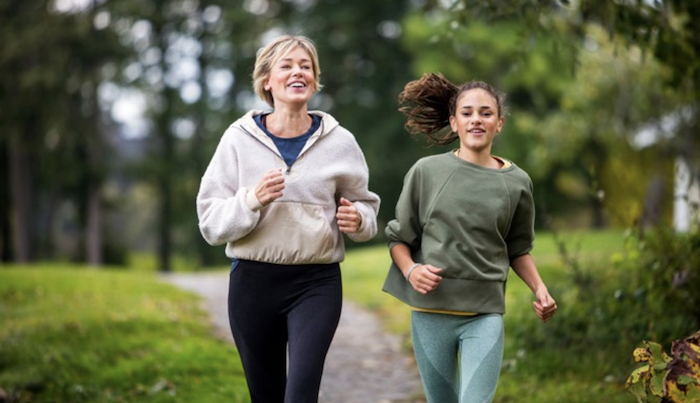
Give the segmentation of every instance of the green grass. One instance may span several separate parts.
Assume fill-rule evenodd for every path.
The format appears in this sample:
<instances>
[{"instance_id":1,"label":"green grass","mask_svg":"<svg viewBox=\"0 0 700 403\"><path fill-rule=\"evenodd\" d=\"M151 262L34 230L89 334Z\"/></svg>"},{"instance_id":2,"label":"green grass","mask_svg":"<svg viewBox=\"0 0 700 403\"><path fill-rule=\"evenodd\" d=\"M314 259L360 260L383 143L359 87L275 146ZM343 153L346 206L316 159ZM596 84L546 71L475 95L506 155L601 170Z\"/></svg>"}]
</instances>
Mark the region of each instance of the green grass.
<instances>
[{"instance_id":1,"label":"green grass","mask_svg":"<svg viewBox=\"0 0 700 403\"><path fill-rule=\"evenodd\" d=\"M629 374L634 363L608 360L607 351L591 346L574 346L555 349L526 349L519 337L519 329L537 328L546 333L548 324L541 324L532 310L532 293L511 270L506 297L507 312L505 316L506 336L504 356L504 366L495 402L582 403L615 403L634 402L635 398L624 389L625 374ZM391 260L385 245L350 251L342 265L345 296L361 305L378 313L383 320L388 330L403 336L406 347L410 349L410 312L408 307L384 292L380 291ZM535 248L532 253L541 275L559 305L576 302L559 299L572 286L571 277L562 261L556 239L565 243L569 255L577 260L583 270L592 270L588 267L608 267L600 264L623 249L623 234L618 231L582 231L555 235L547 233L538 234ZM621 354L631 356L632 350ZM599 273L605 277L609 273Z\"/></svg>"},{"instance_id":2,"label":"green grass","mask_svg":"<svg viewBox=\"0 0 700 403\"><path fill-rule=\"evenodd\" d=\"M155 274L137 271L77 268L73 266L37 265L31 266L0 267L0 386L17 402L248 402L247 389L237 353L233 345L213 338L207 314L201 310L195 296L158 281Z\"/></svg>"}]
</instances>

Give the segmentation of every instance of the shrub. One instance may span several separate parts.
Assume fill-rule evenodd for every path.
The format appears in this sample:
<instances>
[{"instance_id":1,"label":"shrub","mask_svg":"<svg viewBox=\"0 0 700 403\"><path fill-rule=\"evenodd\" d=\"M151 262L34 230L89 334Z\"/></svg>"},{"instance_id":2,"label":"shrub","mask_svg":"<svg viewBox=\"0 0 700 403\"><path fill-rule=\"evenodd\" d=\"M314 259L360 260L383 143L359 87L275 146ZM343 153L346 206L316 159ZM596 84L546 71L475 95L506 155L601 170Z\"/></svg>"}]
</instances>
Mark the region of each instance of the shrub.
<instances>
[{"instance_id":1,"label":"shrub","mask_svg":"<svg viewBox=\"0 0 700 403\"><path fill-rule=\"evenodd\" d=\"M545 346L557 348L568 347L588 355L592 348L616 362L624 358L637 341L644 340L668 344L682 335L691 333L700 328L700 252L700 232L682 235L666 229L658 228L644 232L640 231L626 233L625 252L613 256L610 260L594 263L603 267L583 267L573 258L561 243L560 251L569 271L572 288L556 290L559 309L556 319L548 323L545 328L534 323L524 324L519 330L519 336L527 349Z\"/></svg>"},{"instance_id":2,"label":"shrub","mask_svg":"<svg viewBox=\"0 0 700 403\"><path fill-rule=\"evenodd\" d=\"M637 348L634 352L635 361L648 363L633 371L626 383L627 389L636 396L639 403L651 402L676 403L700 403L700 331L682 340L674 341L671 351L671 356L667 355L658 343L645 342L645 348Z\"/></svg>"}]
</instances>

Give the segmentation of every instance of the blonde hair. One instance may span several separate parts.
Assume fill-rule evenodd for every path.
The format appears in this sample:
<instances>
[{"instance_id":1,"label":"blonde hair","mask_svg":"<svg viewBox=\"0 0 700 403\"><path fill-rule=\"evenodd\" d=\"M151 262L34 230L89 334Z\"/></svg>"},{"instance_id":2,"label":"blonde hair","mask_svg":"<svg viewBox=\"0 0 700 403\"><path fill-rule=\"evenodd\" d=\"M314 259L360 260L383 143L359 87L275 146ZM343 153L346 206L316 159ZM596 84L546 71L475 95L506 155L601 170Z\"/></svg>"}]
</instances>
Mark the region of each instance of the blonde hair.
<instances>
[{"instance_id":1,"label":"blonde hair","mask_svg":"<svg viewBox=\"0 0 700 403\"><path fill-rule=\"evenodd\" d=\"M271 91L264 89L265 81L269 78L272 67L283 57L291 51L299 47L305 50L311 58L314 77L314 92L321 90L320 77L321 72L319 64L317 51L315 45L312 40L304 36L298 35L284 35L277 38L266 46L260 49L257 53L254 71L252 76L253 82L253 87L256 94L274 108L274 101Z\"/></svg>"},{"instance_id":2,"label":"blonde hair","mask_svg":"<svg viewBox=\"0 0 700 403\"><path fill-rule=\"evenodd\" d=\"M497 91L490 85L481 81L470 81L459 86L455 85L440 74L425 74L419 79L407 83L398 98L400 106L399 111L407 116L405 127L411 135L425 135L431 143L441 145L449 144L459 138L457 134L452 131L449 120L451 116L455 115L457 102L459 98L463 93L473 89L483 89L493 97L497 105L498 111L498 116L504 116L506 112L505 95Z\"/></svg>"}]
</instances>

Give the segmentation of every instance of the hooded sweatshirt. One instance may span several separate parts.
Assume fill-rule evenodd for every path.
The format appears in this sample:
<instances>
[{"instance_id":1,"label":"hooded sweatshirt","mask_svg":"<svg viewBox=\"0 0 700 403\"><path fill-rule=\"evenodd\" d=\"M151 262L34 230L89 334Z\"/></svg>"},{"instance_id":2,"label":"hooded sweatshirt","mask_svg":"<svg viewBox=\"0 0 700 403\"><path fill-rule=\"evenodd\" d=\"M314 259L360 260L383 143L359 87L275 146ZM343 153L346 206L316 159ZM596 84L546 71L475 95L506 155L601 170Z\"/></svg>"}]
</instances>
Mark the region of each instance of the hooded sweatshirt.
<instances>
[{"instance_id":1,"label":"hooded sweatshirt","mask_svg":"<svg viewBox=\"0 0 700 403\"><path fill-rule=\"evenodd\" d=\"M288 166L270 137L257 126L254 117L265 112L252 110L230 125L223 135L209 165L202 178L196 202L200 230L205 240L212 245L226 244L226 255L230 258L280 264L336 263L344 259L343 234L339 231L335 215L342 196L352 201L362 216L362 222L358 231L347 235L353 241L367 241L376 235L380 198L368 189L369 171L363 154L353 135L345 129L329 114L317 111L308 112L321 117L321 124L309 139L292 166ZM282 169L285 176L284 195L265 206L261 206L254 189L264 174L275 168Z\"/></svg>"}]
</instances>

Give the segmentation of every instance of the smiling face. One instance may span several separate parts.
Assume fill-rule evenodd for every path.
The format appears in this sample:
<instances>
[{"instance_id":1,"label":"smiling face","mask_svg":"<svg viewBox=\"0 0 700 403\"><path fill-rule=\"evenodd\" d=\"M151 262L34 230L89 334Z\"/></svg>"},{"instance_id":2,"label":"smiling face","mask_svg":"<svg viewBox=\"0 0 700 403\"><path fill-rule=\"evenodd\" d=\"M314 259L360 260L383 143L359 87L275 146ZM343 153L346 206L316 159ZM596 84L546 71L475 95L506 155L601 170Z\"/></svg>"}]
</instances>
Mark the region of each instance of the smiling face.
<instances>
[{"instance_id":1,"label":"smiling face","mask_svg":"<svg viewBox=\"0 0 700 403\"><path fill-rule=\"evenodd\" d=\"M500 115L498 105L494 96L486 90L479 88L474 88L462 93L457 100L455 114L450 117L450 124L452 131L457 133L460 140L461 148L476 153L490 153L493 140L501 130L504 123L504 117Z\"/></svg>"},{"instance_id":2,"label":"smiling face","mask_svg":"<svg viewBox=\"0 0 700 403\"><path fill-rule=\"evenodd\" d=\"M303 47L296 47L284 55L272 65L269 76L265 81L263 85L264 91L270 91L276 107L282 104L292 105L301 103L304 104L308 102L316 90L316 83L312 58Z\"/></svg>"}]
</instances>

